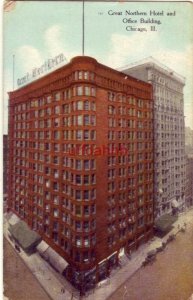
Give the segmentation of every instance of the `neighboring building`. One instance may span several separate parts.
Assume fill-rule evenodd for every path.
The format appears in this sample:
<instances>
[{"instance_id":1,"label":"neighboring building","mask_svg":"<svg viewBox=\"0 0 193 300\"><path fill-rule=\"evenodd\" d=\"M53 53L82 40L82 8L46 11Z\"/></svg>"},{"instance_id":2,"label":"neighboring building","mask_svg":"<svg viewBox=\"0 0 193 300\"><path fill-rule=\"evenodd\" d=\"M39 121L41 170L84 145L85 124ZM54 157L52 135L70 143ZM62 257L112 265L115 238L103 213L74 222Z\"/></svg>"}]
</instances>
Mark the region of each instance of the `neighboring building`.
<instances>
[{"instance_id":1,"label":"neighboring building","mask_svg":"<svg viewBox=\"0 0 193 300\"><path fill-rule=\"evenodd\" d=\"M185 138L186 154L189 155L193 155L193 130L189 127L185 127Z\"/></svg>"},{"instance_id":2,"label":"neighboring building","mask_svg":"<svg viewBox=\"0 0 193 300\"><path fill-rule=\"evenodd\" d=\"M183 210L185 205L185 183L186 179L185 174L185 139L184 116L184 110L183 89L185 82L184 78L150 57L144 60L121 69L121 71L134 77L152 84L153 86L154 110L154 164L155 175L154 179L155 209L155 217L157 218L176 209Z\"/></svg>"},{"instance_id":3,"label":"neighboring building","mask_svg":"<svg viewBox=\"0 0 193 300\"><path fill-rule=\"evenodd\" d=\"M193 206L193 156L191 157L192 156L188 157L187 155L186 160L186 189L185 193L186 201L186 208Z\"/></svg>"},{"instance_id":4,"label":"neighboring building","mask_svg":"<svg viewBox=\"0 0 193 300\"><path fill-rule=\"evenodd\" d=\"M8 135L4 134L3 137L3 197L5 201L7 197L7 177L8 161Z\"/></svg>"},{"instance_id":5,"label":"neighboring building","mask_svg":"<svg viewBox=\"0 0 193 300\"><path fill-rule=\"evenodd\" d=\"M119 255L123 255L124 249L129 253L152 237L153 224L153 113L152 86L98 63L95 59L88 57L75 57L69 64L9 94L9 131L10 143L9 194L9 208L28 224L33 229L39 233L45 241L67 261L69 265L66 271L66 275L74 285L81 289L90 287L95 283L109 275L111 268L118 263Z\"/></svg>"}]
</instances>

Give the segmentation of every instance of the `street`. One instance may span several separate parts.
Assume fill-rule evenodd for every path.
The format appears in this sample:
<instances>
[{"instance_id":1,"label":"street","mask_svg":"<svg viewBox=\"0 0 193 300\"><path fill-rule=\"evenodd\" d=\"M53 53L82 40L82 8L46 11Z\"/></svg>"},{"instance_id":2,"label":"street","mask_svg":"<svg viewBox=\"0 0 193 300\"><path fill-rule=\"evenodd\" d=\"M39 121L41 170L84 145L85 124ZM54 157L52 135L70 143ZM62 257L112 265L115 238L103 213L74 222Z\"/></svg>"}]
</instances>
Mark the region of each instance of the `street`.
<instances>
[{"instance_id":1,"label":"street","mask_svg":"<svg viewBox=\"0 0 193 300\"><path fill-rule=\"evenodd\" d=\"M5 238L4 239L4 278L4 295L11 300L50 300L49 297L36 279L31 272L26 266L22 260Z\"/></svg>"},{"instance_id":2,"label":"street","mask_svg":"<svg viewBox=\"0 0 193 300\"><path fill-rule=\"evenodd\" d=\"M122 299L127 300L187 300L193 292L193 222L186 227L186 231L178 233L175 240L170 243L163 252L157 254L156 261L151 264L141 268L130 278L116 291L107 299L112 300Z\"/></svg>"}]
</instances>

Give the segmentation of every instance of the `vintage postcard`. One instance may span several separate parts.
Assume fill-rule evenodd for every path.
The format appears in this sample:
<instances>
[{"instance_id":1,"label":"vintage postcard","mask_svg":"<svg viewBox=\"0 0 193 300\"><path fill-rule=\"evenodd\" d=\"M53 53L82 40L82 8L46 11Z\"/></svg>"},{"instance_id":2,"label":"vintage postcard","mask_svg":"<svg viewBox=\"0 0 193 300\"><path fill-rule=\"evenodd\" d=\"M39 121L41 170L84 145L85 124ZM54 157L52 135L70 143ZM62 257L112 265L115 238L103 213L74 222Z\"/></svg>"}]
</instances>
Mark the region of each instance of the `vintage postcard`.
<instances>
[{"instance_id":1,"label":"vintage postcard","mask_svg":"<svg viewBox=\"0 0 193 300\"><path fill-rule=\"evenodd\" d=\"M74 299L101 300L188 300L193 299L193 236L193 4L189 2L89 1L4 1L3 21L3 194L4 274L4 299L15 300L70 300Z\"/></svg>"}]
</instances>

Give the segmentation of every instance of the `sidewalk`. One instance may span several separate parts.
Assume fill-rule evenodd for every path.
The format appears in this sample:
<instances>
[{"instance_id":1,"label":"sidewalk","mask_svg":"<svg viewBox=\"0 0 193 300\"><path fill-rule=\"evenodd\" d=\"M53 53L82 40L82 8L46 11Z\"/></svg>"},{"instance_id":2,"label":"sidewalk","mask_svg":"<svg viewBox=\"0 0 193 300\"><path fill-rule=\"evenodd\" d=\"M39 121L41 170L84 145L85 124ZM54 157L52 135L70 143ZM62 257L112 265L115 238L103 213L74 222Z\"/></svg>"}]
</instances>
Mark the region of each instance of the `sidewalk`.
<instances>
[{"instance_id":1,"label":"sidewalk","mask_svg":"<svg viewBox=\"0 0 193 300\"><path fill-rule=\"evenodd\" d=\"M25 254L26 253L22 250L18 254L22 259L27 266L31 271L35 277L36 277L40 284L51 298L55 300L66 300L79 299L78 292L74 287L70 285L70 284L63 276L58 273L44 260L41 257L38 253L35 253L29 256ZM14 243L12 242L8 236L8 225L5 221L4 226L4 235L5 237L12 246L14 249Z\"/></svg>"},{"instance_id":2,"label":"sidewalk","mask_svg":"<svg viewBox=\"0 0 193 300\"><path fill-rule=\"evenodd\" d=\"M120 260L121 264L121 268L113 270L110 275L110 278L102 283L99 283L97 287L93 290L88 292L86 296L80 298L82 299L89 300L104 300L108 298L125 282L140 268L147 255L148 252L161 246L162 242L166 242L166 241L171 234L177 235L179 231L179 227L183 227L185 222L188 227L188 223L193 223L193 209L188 211L181 214L178 219L174 224L172 230L163 238L154 237L151 241L141 246L136 252L132 254L132 258L130 260L124 255ZM22 250L19 254L28 267L34 275L38 280L40 284L46 291L52 299L57 300L67 300L80 299L78 291L74 288L70 284L63 276L58 273L44 260L40 257L38 253L35 253L28 257ZM6 222L4 225L4 234L6 238L14 248L14 244L10 240L8 236L8 225ZM65 289L64 293L63 294L62 289ZM166 249L167 252L167 246Z\"/></svg>"},{"instance_id":3,"label":"sidewalk","mask_svg":"<svg viewBox=\"0 0 193 300\"><path fill-rule=\"evenodd\" d=\"M193 209L190 210L179 215L178 219L173 225L173 229L163 238L155 237L147 243L141 246L132 256L130 261L125 255L121 260L122 268L119 270L117 269L111 273L109 282L107 281L106 285L101 287L95 288L94 292L90 293L85 299L90 300L103 300L107 299L125 282L140 268L142 263L145 259L149 251L153 250L162 245L162 242L166 242L169 236L172 234L176 235L179 231L179 226L182 227L184 226L184 221L188 225L189 223L193 223ZM167 245L165 250L167 252Z\"/></svg>"}]
</instances>

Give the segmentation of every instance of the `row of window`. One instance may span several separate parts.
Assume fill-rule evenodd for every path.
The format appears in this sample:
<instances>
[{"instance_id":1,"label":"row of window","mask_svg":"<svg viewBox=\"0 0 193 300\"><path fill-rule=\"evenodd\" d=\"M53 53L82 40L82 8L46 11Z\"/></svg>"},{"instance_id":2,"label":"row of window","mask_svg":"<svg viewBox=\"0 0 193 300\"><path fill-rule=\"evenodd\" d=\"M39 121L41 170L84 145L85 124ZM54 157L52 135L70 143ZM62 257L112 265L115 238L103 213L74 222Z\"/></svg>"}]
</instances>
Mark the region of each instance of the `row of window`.
<instances>
[{"instance_id":1,"label":"row of window","mask_svg":"<svg viewBox=\"0 0 193 300\"><path fill-rule=\"evenodd\" d=\"M128 140L145 139L152 139L152 135L154 135L150 132L140 132L124 131L114 131L110 130L112 131L108 131L108 139L111 140L121 140L119 139Z\"/></svg>"},{"instance_id":2,"label":"row of window","mask_svg":"<svg viewBox=\"0 0 193 300\"><path fill-rule=\"evenodd\" d=\"M55 140L61 140L59 139L70 140L96 140L96 130L89 130L85 129L87 130L73 130L55 131L57 130L50 132L51 131L41 132L26 132L16 131L14 134L14 138L32 139L33 138L40 139L44 139L51 138ZM49 150L44 148L40 143L40 150ZM36 145L38 145L38 143L34 143L35 147L32 148L36 148Z\"/></svg>"},{"instance_id":3,"label":"row of window","mask_svg":"<svg viewBox=\"0 0 193 300\"><path fill-rule=\"evenodd\" d=\"M108 154L108 152L113 153L114 151L114 155L118 156L119 153L121 156L121 152L122 150L122 155L126 155L128 152L126 151L132 152L138 149L139 150L143 144L147 152L148 150L147 143L136 142L134 141L127 143L123 142L119 143L108 143L108 145L103 145L100 147L97 147L96 144L72 144L63 140L61 141L65 143L62 143L61 145L60 141L55 141L43 143L43 142L21 141L14 141L14 147L19 151L25 151L23 152L26 153L26 157L29 150L30 151L33 151L33 149L42 150L54 150L55 147L57 152L58 150L58 146L60 145L61 154L63 153L61 152L68 153L77 153L77 156L80 152L80 155L84 153L90 153L94 154L94 150L99 150L99 148L105 153ZM148 152L147 153L143 151L143 153L138 153L139 155L144 154L142 155L146 155ZM54 133L55 137L59 136L57 131L56 133ZM27 151L23 149L25 149L26 148L32 148ZM130 154L133 155L132 153Z\"/></svg>"},{"instance_id":4,"label":"row of window","mask_svg":"<svg viewBox=\"0 0 193 300\"><path fill-rule=\"evenodd\" d=\"M45 158L45 162L47 163L51 163L56 164L58 165L62 163L63 166L68 167L75 170L95 170L96 168L96 160L94 159L88 160L87 158L86 160L74 159L67 157L63 157L60 161L60 157L56 156L51 157L50 155L46 155ZM51 168L50 168L46 166L45 168L44 164L35 163L27 162L24 160L18 158L14 158L16 165L19 165L23 166L28 167L33 170L43 172L45 171L46 176L47 175L51 173ZM16 166L16 167L18 170L19 172L19 168Z\"/></svg>"},{"instance_id":5,"label":"row of window","mask_svg":"<svg viewBox=\"0 0 193 300\"><path fill-rule=\"evenodd\" d=\"M110 118L108 118L108 126L111 127L116 128L117 126L120 127L126 128L128 127L132 129L136 128L143 128L148 130L149 129L148 127L150 123L146 121L141 121L131 120L130 118L126 119L117 119L115 115L114 117Z\"/></svg>"},{"instance_id":6,"label":"row of window","mask_svg":"<svg viewBox=\"0 0 193 300\"><path fill-rule=\"evenodd\" d=\"M89 110L94 111L96 110L96 106L95 101L87 100L85 99L84 101L82 100L75 101L68 104L59 105L45 108L44 109L29 111L31 112L21 113L16 113L14 116L14 118L15 122L24 121L30 120L30 119L46 117L51 116L54 114L67 114L77 110L80 111L80 110L89 111Z\"/></svg>"},{"instance_id":7,"label":"row of window","mask_svg":"<svg viewBox=\"0 0 193 300\"><path fill-rule=\"evenodd\" d=\"M147 118L152 119L153 115L153 112L151 111L146 111L138 110L134 108L120 107L116 108L115 106L111 105L109 105L108 108L108 114L111 115L127 115L140 118Z\"/></svg>"},{"instance_id":8,"label":"row of window","mask_svg":"<svg viewBox=\"0 0 193 300\"><path fill-rule=\"evenodd\" d=\"M45 213L48 212L50 217L51 215L56 218L61 218L63 222L70 224L71 224L71 215L74 215L80 217L89 217L94 214L96 213L96 209L95 205L89 205L91 206L85 205L81 205L83 206L77 205L73 205L72 203L70 213L66 212L62 212L59 208L54 207L52 209L49 203L46 203L45 206ZM33 213L37 214L37 207L34 207ZM41 216L43 216L43 210L41 210L42 214Z\"/></svg>"},{"instance_id":9,"label":"row of window","mask_svg":"<svg viewBox=\"0 0 193 300\"><path fill-rule=\"evenodd\" d=\"M92 72L84 71L75 71L74 75L74 79L77 80L82 80L82 79L86 80L91 79L89 80L94 80L95 76L96 75Z\"/></svg>"},{"instance_id":10,"label":"row of window","mask_svg":"<svg viewBox=\"0 0 193 300\"><path fill-rule=\"evenodd\" d=\"M64 126L64 127L77 126L95 126L96 124L96 116L94 115L74 115L74 116L59 118L55 118L42 120L30 122L15 122L14 126L14 130L30 129L37 128L35 129L42 128L46 128Z\"/></svg>"},{"instance_id":11,"label":"row of window","mask_svg":"<svg viewBox=\"0 0 193 300\"><path fill-rule=\"evenodd\" d=\"M118 191L124 190L128 189L128 184L130 187L130 182L128 182L125 180L119 180L119 182L112 181L107 183L109 184L107 185L108 189L108 192L115 192L118 187ZM142 182L137 182L138 184L138 189L136 193L137 196L141 196L144 192L149 194L153 192L153 188L152 184L145 184ZM148 179L149 181L153 179L153 176L150 176ZM140 184L142 185L139 185Z\"/></svg>"},{"instance_id":12,"label":"row of window","mask_svg":"<svg viewBox=\"0 0 193 300\"><path fill-rule=\"evenodd\" d=\"M26 103L15 105L14 112L16 113L31 109L32 108L36 108L41 107L41 106L50 104L53 101L51 100L59 101L65 99L71 99L71 97L78 96L91 96L95 97L96 95L96 88L91 86L81 85L79 86L74 86L74 87L70 89L66 89L63 93L61 92L57 92L53 97L50 95L46 97L38 99L34 99Z\"/></svg>"},{"instance_id":13,"label":"row of window","mask_svg":"<svg viewBox=\"0 0 193 300\"><path fill-rule=\"evenodd\" d=\"M58 156L45 155L39 154L40 155L35 154L31 154L31 158L40 161L51 164L59 165L59 164L65 167L70 168L74 170L83 170L87 171L96 169L96 160L94 159L85 159L83 160L79 159L75 159L67 157L66 156L62 158ZM151 162L137 163L137 160L136 162L133 155L133 161L130 160L130 156L128 156L128 161L126 156L118 156L120 157L113 156L109 156L107 160L107 165L110 166L116 166L117 164L134 163L137 165L135 166L131 166L127 167L127 170L128 174L133 174L137 173L135 172L152 170L153 168L153 163ZM16 170L17 168L19 173L19 169L17 166L21 165L22 166L28 167L34 171L45 172L46 175L50 175L51 173L52 168L49 167L37 162L26 162L25 159L14 157L14 161L16 165ZM121 176L125 174L121 172L125 172L123 167L119 172ZM55 178L57 178L57 174L54 174ZM65 178L65 175L63 175L63 178Z\"/></svg>"},{"instance_id":14,"label":"row of window","mask_svg":"<svg viewBox=\"0 0 193 300\"><path fill-rule=\"evenodd\" d=\"M142 217L137 220L130 218L131 222L131 223L128 224L122 223L120 228L118 232L118 234L114 234L114 228L110 229L109 233L111 233L112 234L108 236L107 241L108 246L111 247L121 240L124 239L126 239L128 235L133 234L138 230L136 229L143 227L145 224L154 222L153 221L153 217L152 216L148 216L146 220Z\"/></svg>"},{"instance_id":15,"label":"row of window","mask_svg":"<svg viewBox=\"0 0 193 300\"><path fill-rule=\"evenodd\" d=\"M132 105L135 105L142 108L152 108L153 106L152 102L148 100L137 99L137 98L130 96L126 96L119 93L109 92L108 93L108 99L109 101L125 103Z\"/></svg>"}]
</instances>

